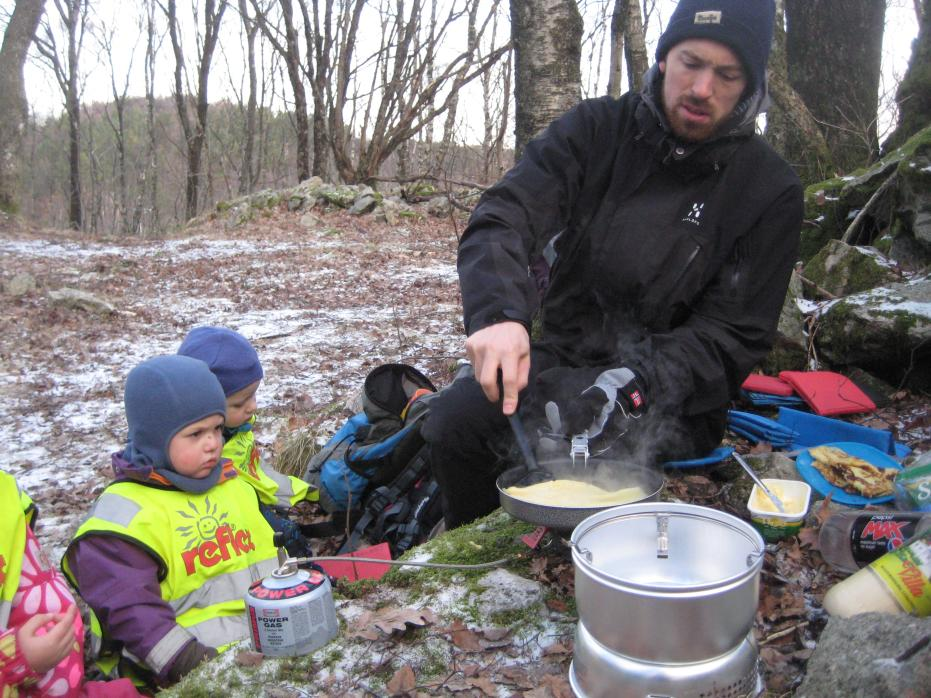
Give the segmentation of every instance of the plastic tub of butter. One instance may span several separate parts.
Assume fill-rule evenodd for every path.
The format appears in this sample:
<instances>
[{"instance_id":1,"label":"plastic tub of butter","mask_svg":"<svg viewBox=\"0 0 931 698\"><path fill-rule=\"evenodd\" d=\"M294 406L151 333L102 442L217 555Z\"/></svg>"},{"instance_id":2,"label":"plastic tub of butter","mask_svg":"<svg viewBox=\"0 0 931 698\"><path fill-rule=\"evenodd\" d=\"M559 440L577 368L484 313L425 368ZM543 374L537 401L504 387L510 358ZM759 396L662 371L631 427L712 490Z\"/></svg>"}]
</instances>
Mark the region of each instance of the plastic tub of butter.
<instances>
[{"instance_id":1,"label":"plastic tub of butter","mask_svg":"<svg viewBox=\"0 0 931 698\"><path fill-rule=\"evenodd\" d=\"M751 523L767 542L774 542L798 533L808 512L811 489L809 485L802 481L775 479L762 479L763 483L782 502L785 512L780 514L775 505L763 491L754 483L747 505L751 516Z\"/></svg>"}]
</instances>

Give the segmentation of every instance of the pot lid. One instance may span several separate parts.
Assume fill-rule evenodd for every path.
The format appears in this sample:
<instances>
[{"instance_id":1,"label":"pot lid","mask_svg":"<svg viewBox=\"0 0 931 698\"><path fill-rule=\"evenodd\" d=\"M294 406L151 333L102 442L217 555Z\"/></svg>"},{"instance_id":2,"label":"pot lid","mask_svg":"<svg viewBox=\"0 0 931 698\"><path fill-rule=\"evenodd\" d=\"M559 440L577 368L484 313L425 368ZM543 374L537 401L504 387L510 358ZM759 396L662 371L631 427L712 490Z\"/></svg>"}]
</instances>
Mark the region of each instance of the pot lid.
<instances>
[{"instance_id":1,"label":"pot lid","mask_svg":"<svg viewBox=\"0 0 931 698\"><path fill-rule=\"evenodd\" d=\"M695 505L664 503L646 503L619 506L588 517L577 526L572 535L573 559L578 566L608 583L651 590L683 591L724 585L757 573L762 564L764 544L758 532L746 522L723 512Z\"/></svg>"}]
</instances>

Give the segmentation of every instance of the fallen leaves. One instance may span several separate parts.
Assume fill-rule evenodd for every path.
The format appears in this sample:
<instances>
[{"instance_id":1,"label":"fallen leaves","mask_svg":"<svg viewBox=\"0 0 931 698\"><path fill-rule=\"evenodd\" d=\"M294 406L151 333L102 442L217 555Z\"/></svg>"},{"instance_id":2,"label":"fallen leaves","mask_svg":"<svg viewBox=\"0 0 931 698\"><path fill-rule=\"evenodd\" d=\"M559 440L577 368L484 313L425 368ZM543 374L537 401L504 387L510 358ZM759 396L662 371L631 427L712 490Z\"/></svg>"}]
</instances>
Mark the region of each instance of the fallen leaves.
<instances>
[{"instance_id":1,"label":"fallen leaves","mask_svg":"<svg viewBox=\"0 0 931 698\"><path fill-rule=\"evenodd\" d=\"M437 616L428 609L418 609L391 607L386 607L375 611L365 611L354 623L348 634L352 637L358 637L370 640L382 640L396 632L404 633L408 626L421 627L437 622Z\"/></svg>"}]
</instances>

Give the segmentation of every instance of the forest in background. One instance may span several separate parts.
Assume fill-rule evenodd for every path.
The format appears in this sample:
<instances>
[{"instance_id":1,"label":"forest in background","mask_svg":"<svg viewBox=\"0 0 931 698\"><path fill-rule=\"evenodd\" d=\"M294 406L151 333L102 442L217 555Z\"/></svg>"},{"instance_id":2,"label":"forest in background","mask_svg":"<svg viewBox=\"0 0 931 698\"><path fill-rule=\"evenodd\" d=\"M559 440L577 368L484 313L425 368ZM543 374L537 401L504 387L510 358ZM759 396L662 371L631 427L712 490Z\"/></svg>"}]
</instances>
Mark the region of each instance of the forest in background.
<instances>
[{"instance_id":1,"label":"forest in background","mask_svg":"<svg viewBox=\"0 0 931 698\"><path fill-rule=\"evenodd\" d=\"M376 184L383 179L465 180L486 185L499 177L530 137L584 96L634 90L652 59L652 43L675 4L670 0L618 0L581 4L573 0L394 0L236 0L194 0L182 7L174 0L138 0L123 8L124 22L104 16L105 0L14 0L0 56L0 206L45 226L68 226L93 233L153 234L176 227L223 199L269 187L290 186L314 174L330 181ZM929 122L928 0L779 0L769 81L773 104L766 118L766 136L808 182L850 171L877 158L884 143L894 145ZM883 69L887 3L913 10L919 30L904 77ZM38 118L25 102L22 66L36 60L55 76L65 109L58 117ZM110 101L87 103L82 98L103 75L109 83ZM222 91L216 86L218 72L233 76ZM128 41L134 47L127 61L118 52ZM170 97L159 96L158 85L170 85ZM879 129L881 118L893 127L891 135ZM235 97L210 98L221 91Z\"/></svg>"}]
</instances>

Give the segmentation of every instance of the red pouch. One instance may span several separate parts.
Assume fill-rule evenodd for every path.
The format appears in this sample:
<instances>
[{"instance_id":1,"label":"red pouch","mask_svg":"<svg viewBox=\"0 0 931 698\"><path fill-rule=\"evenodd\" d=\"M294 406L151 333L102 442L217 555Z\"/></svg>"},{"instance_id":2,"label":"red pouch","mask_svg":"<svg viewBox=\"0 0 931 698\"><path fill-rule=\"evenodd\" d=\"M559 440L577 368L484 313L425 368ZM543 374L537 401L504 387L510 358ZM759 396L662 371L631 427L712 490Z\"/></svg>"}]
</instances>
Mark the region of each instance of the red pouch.
<instances>
[{"instance_id":1,"label":"red pouch","mask_svg":"<svg viewBox=\"0 0 931 698\"><path fill-rule=\"evenodd\" d=\"M747 391L787 397L793 395L794 391L791 385L776 377L759 374L750 374L742 384L742 388Z\"/></svg>"},{"instance_id":2,"label":"red pouch","mask_svg":"<svg viewBox=\"0 0 931 698\"><path fill-rule=\"evenodd\" d=\"M849 378L838 373L826 371L784 371L779 373L779 378L790 384L813 410L816 414L824 416L868 412L876 409L875 403Z\"/></svg>"},{"instance_id":3,"label":"red pouch","mask_svg":"<svg viewBox=\"0 0 931 698\"><path fill-rule=\"evenodd\" d=\"M364 562L356 562L351 558L358 557L391 560L390 549L388 543L384 542L376 545L358 550L352 553L342 555L346 560L334 560L322 561L318 563L329 576L336 578L344 577L351 581L362 579L380 579L389 571L391 566L387 564Z\"/></svg>"}]
</instances>

